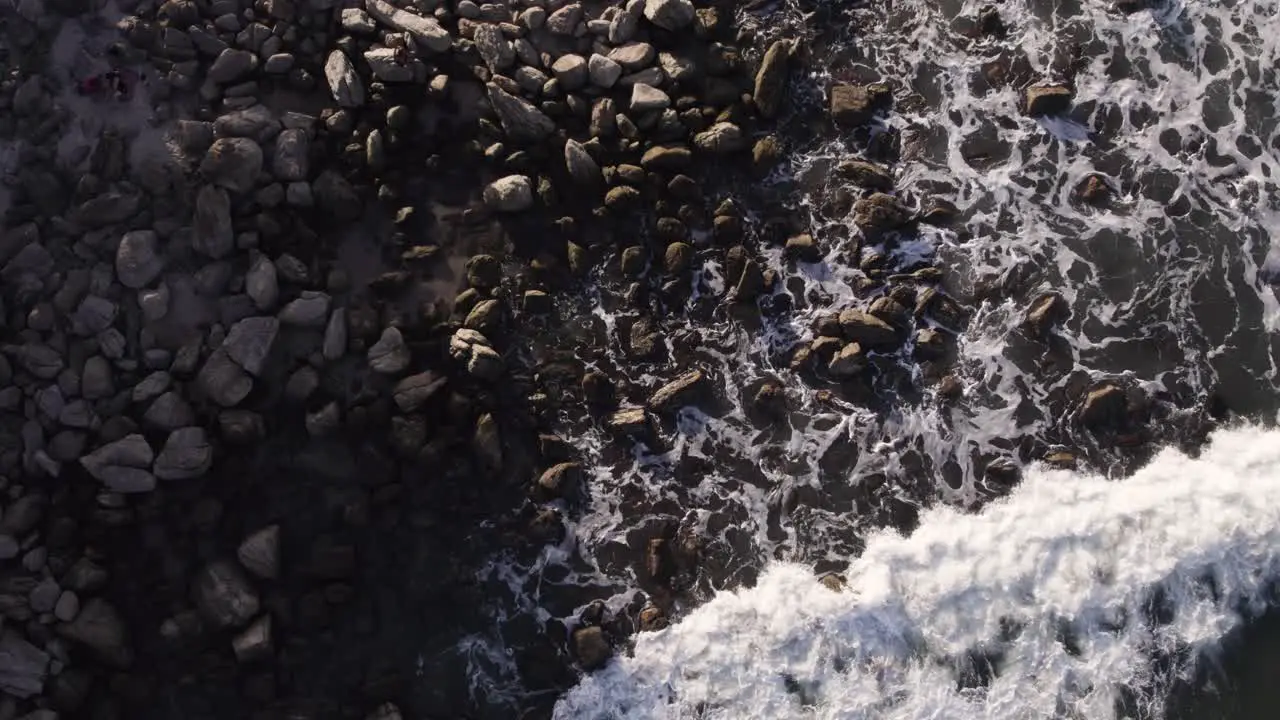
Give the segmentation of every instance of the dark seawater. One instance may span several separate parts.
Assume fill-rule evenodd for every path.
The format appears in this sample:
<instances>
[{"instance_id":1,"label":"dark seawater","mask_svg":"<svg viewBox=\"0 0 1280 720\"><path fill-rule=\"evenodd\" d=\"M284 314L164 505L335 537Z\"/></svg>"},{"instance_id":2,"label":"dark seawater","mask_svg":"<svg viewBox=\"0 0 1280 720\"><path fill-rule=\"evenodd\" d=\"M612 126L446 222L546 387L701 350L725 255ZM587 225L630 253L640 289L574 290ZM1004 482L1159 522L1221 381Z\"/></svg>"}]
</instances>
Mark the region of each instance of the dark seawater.
<instances>
[{"instance_id":1,"label":"dark seawater","mask_svg":"<svg viewBox=\"0 0 1280 720\"><path fill-rule=\"evenodd\" d=\"M635 656L582 683L560 704L557 717L785 717L809 707L815 717L964 717L1264 717L1277 644L1272 619L1240 627L1233 603L1265 604L1258 574L1275 569L1276 516L1263 500L1280 472L1266 448L1280 438L1265 430L1231 430L1215 436L1214 467L1160 448L1182 449L1195 457L1218 418L1271 427L1280 408L1276 379L1280 218L1277 1L1163 2L1131 14L1097 1L993 2L1005 32L978 33L985 3L904 0L862 3L785 2L740 18L761 47L780 37L803 40L807 63L791 77L791 110L780 128L790 162L765 181L739 178L728 185L750 214L797 216L825 252L821 263L785 263L777 245L759 244L784 279L756 314L722 305L725 270L710 251L688 308L657 319L668 350L660 361L635 361L623 353L638 315L621 299L623 280L604 271L576 299L570 322L532 345L534 360L546 362L570 345L579 363L606 371L633 402L694 365L711 376L716 401L679 411L648 445L615 441L591 418L567 418L565 434L588 462L589 501L573 511L566 540L539 552L497 554L480 575L495 626L463 641L474 693L496 718L517 708L547 709L562 687L538 676L536 657L522 650L536 637L563 637L587 615L634 619L646 603L659 604L677 623L670 631L640 634ZM946 272L937 290L955 299L962 314L924 314L915 324L955 333L952 373L964 391L957 403L936 398L937 372L912 360L911 348L873 358L871 380L855 387L805 379L788 367L792 347L813 340L816 319L848 307L864 308L887 288L865 285L864 259L876 253L893 272L935 265ZM1049 565L1025 575L995 541L954 548L954 558L984 570L968 591L958 567L911 573L899 566L926 540L885 540L886 527L931 538L951 507L968 517L1011 493L1008 507L1061 518L1063 537L1045 537L1032 517L972 529L1062 553L1069 537L1149 562L1153 573L1116 581L1093 554L1103 579ZM852 187L831 168L849 156L889 166L899 196L915 207L943 198L959 211L952 228L927 227L884 243L861 242L841 197ZM971 613L975 627L998 620L945 599L986 588L993 609L1015 579L1031 599L1006 598L1025 644L1010 636L1005 657L1025 651L1045 664L1030 675L1008 670L1004 682L968 683L955 655L983 655L965 634L929 613ZM866 129L838 131L824 117L830 86L881 81L894 87L895 107ZM1087 390L1116 384L1140 407L1136 426L1110 435L1088 432L1075 418ZM655 536L698 551L672 594L645 572L646 546ZM778 562L860 578L888 615L821 596L816 582ZM1022 330L1027 305L1047 290L1061 293L1071 314L1047 342ZM1073 86L1075 102L1063 116L1032 119L1020 110L1026 86L1045 82ZM1065 655L1043 654L1031 628L1075 613L1083 623ZM781 425L759 422L749 401L766 381L785 387L789 411ZM766 607L782 602L805 607L809 626L754 625ZM1176 595L1189 573L1208 573L1237 596ZM1077 473L1031 469L1054 451L1069 451L1080 460ZM760 658L716 688L715 658ZM1147 624L1082 618L1123 606L1153 617ZM849 679L847 654L879 669L875 682ZM1059 677L1053 698L1026 697L1032 677ZM1201 538L1180 532L1201 513L1214 513ZM739 605L709 600L725 589L751 588ZM805 683L844 672L842 693ZM1093 495L1054 495L1053 484L1076 482ZM1079 192L1092 177L1106 199L1085 203ZM1223 641L1215 670L1194 660ZM1120 662L1103 648L1149 655L1141 662ZM1106 523L1133 524L1135 537L1108 535ZM669 683L670 695L636 691L643 682ZM1048 601L1056 582L1072 586L1059 606ZM921 657L933 657L951 673L931 674ZM1170 487L1166 506L1141 494ZM1107 490L1089 483L1097 473L1117 480ZM878 647L862 624L882 629ZM1210 485L1199 499L1192 480Z\"/></svg>"}]
</instances>

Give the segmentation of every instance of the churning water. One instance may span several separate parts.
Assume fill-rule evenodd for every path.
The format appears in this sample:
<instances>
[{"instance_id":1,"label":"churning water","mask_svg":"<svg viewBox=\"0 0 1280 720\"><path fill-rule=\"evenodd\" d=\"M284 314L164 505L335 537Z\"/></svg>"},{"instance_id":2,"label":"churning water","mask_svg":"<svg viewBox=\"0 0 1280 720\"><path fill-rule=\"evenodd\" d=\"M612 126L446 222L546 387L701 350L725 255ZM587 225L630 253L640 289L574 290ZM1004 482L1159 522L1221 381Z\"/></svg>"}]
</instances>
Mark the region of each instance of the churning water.
<instances>
[{"instance_id":1,"label":"churning water","mask_svg":"<svg viewBox=\"0 0 1280 720\"><path fill-rule=\"evenodd\" d=\"M689 307L655 315L667 351L659 361L624 355L636 313L620 301L617 278L598 276L567 328L585 365L607 371L633 402L693 365L709 373L718 403L682 410L649 445L617 442L586 418L569 419L567 435L588 465L588 500L572 509L566 540L534 557L497 556L481 576L493 593L494 631L465 643L476 695L507 709L533 702L516 657L528 627L571 626L588 602L601 601L610 613L628 613L662 592L644 572L644 544L655 536L699 538L698 567L669 604L673 627L636 636L634 653L585 678L555 705L558 718L1098 718L1161 714L1161 690L1267 600L1280 570L1280 434L1250 426L1218 432L1200 456L1126 449L1098 441L1071 419L1086 389L1108 380L1148 399L1146 446L1198 444L1202 402L1210 392L1248 421L1270 425L1280 404L1276 384L1280 211L1280 1L1168 1L1128 15L1099 0L1007 0L996 4L1004 34L968 34L985 2L876 0L865 3L781 3L740 19L762 38L801 38L811 55L792 79L792 113L782 126L790 165L744 194L768 194L802 217L825 253L822 262L786 266L779 248L761 250L783 274L762 318L721 305L724 272L710 246ZM883 290L866 286L859 259L880 252L900 271L931 262L947 270L941 289L964 304L968 316L960 328L926 314L912 322L955 332L959 402L940 402L910 348L875 358L868 393L856 395L803 380L788 368L789 349L812 338L815 319L847 307L865 308ZM862 243L847 213L831 210L845 183L830 168L851 156L887 162L900 197L915 205L941 197L959 210L953 229L926 228L883 246ZM836 132L820 120L832 81L893 84L896 105L868 131ZM1062 293L1072 313L1048 344L1028 339L1020 328L1028 302L1047 289ZM1045 81L1072 82L1076 103L1066 116L1033 120L1019 110L1024 86ZM756 423L745 401L767 380L785 388L789 410L780 426ZM1028 464L1061 447L1085 459L1094 472L1053 471ZM1103 208L1080 202L1075 190L1095 175L1112 196ZM815 572L841 571L849 587L838 593L817 582ZM992 480L1028 467L1016 490Z\"/></svg>"}]
</instances>

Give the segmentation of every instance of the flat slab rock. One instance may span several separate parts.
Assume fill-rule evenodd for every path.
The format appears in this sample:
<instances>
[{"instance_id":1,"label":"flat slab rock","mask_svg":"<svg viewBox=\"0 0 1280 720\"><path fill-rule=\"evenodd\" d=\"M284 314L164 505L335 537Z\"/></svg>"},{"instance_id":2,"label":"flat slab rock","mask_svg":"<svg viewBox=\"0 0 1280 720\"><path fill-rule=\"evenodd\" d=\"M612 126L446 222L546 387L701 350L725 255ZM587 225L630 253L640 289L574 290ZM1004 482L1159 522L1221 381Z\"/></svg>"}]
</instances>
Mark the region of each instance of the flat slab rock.
<instances>
[{"instance_id":1,"label":"flat slab rock","mask_svg":"<svg viewBox=\"0 0 1280 720\"><path fill-rule=\"evenodd\" d=\"M706 388L706 375L700 370L695 369L678 376L655 392L648 401L648 406L656 412L670 412L678 409L696 400L698 395Z\"/></svg>"}]
</instances>

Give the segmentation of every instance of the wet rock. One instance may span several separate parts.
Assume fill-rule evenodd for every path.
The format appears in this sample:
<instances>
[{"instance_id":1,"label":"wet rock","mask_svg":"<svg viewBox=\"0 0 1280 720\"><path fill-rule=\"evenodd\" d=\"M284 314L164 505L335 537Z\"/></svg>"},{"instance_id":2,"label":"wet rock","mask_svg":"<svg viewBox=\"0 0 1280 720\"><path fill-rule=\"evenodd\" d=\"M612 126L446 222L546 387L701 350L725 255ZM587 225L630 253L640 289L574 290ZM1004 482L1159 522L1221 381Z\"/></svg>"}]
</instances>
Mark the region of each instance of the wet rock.
<instances>
[{"instance_id":1,"label":"wet rock","mask_svg":"<svg viewBox=\"0 0 1280 720\"><path fill-rule=\"evenodd\" d=\"M642 439L648 437L652 430L651 420L646 408L642 407L620 409L611 414L606 421L606 427L612 432Z\"/></svg>"},{"instance_id":2,"label":"wet rock","mask_svg":"<svg viewBox=\"0 0 1280 720\"><path fill-rule=\"evenodd\" d=\"M121 668L126 667L132 663L133 653L123 621L116 610L104 600L96 597L87 601L73 621L56 625L56 631L60 636L84 645L92 650L97 656L110 665Z\"/></svg>"},{"instance_id":3,"label":"wet rock","mask_svg":"<svg viewBox=\"0 0 1280 720\"><path fill-rule=\"evenodd\" d=\"M858 343L867 349L891 349L897 347L900 343L897 331L889 324L877 317L869 313L854 309L846 309L839 314L839 321L842 333L847 340Z\"/></svg>"},{"instance_id":4,"label":"wet rock","mask_svg":"<svg viewBox=\"0 0 1280 720\"><path fill-rule=\"evenodd\" d=\"M669 31L679 31L690 25L694 21L696 12L692 3L688 0L645 0L643 14L652 24Z\"/></svg>"},{"instance_id":5,"label":"wet rock","mask_svg":"<svg viewBox=\"0 0 1280 720\"><path fill-rule=\"evenodd\" d=\"M655 392L648 400L647 406L656 412L672 412L697 400L699 395L706 390L706 375L700 370L695 369L687 372L677 377Z\"/></svg>"},{"instance_id":6,"label":"wet rock","mask_svg":"<svg viewBox=\"0 0 1280 720\"><path fill-rule=\"evenodd\" d=\"M272 624L270 615L264 615L235 637L232 641L232 648L237 660L242 663L254 662L270 658L273 653L272 634Z\"/></svg>"},{"instance_id":7,"label":"wet rock","mask_svg":"<svg viewBox=\"0 0 1280 720\"><path fill-rule=\"evenodd\" d=\"M572 637L575 657L584 670L591 671L601 668L607 664L612 655L612 649L601 628L592 626L578 629L573 632Z\"/></svg>"},{"instance_id":8,"label":"wet rock","mask_svg":"<svg viewBox=\"0 0 1280 720\"><path fill-rule=\"evenodd\" d=\"M469 374L480 379L493 380L503 373L503 362L486 337L479 332L468 328L461 328L455 332L450 342L450 354L453 359L463 365Z\"/></svg>"},{"instance_id":9,"label":"wet rock","mask_svg":"<svg viewBox=\"0 0 1280 720\"><path fill-rule=\"evenodd\" d=\"M890 192L893 188L893 179L886 169L873 163L856 159L847 159L837 164L836 171L839 176L852 182L862 187L883 192Z\"/></svg>"},{"instance_id":10,"label":"wet rock","mask_svg":"<svg viewBox=\"0 0 1280 720\"><path fill-rule=\"evenodd\" d=\"M499 212L513 213L526 210L533 206L534 201L532 185L528 177L521 175L511 175L499 179L488 185L483 192L483 198L487 206Z\"/></svg>"},{"instance_id":11,"label":"wet rock","mask_svg":"<svg viewBox=\"0 0 1280 720\"><path fill-rule=\"evenodd\" d=\"M916 331L915 340L915 355L922 360L935 360L943 358L947 352L947 344L945 334L933 328L922 328Z\"/></svg>"},{"instance_id":12,"label":"wet rock","mask_svg":"<svg viewBox=\"0 0 1280 720\"><path fill-rule=\"evenodd\" d=\"M370 348L367 354L367 358L370 369L380 374L397 374L407 369L411 359L411 354L399 329L395 327L387 327L382 333L379 339Z\"/></svg>"},{"instance_id":13,"label":"wet rock","mask_svg":"<svg viewBox=\"0 0 1280 720\"><path fill-rule=\"evenodd\" d=\"M582 464L571 462L565 462L552 466L543 472L538 481L538 491L547 498L562 498L571 497L577 490L582 481Z\"/></svg>"},{"instance_id":14,"label":"wet rock","mask_svg":"<svg viewBox=\"0 0 1280 720\"><path fill-rule=\"evenodd\" d=\"M279 576L280 566L280 526L270 525L251 534L242 541L237 550L237 557L242 565L251 573L260 578L273 580Z\"/></svg>"},{"instance_id":15,"label":"wet rock","mask_svg":"<svg viewBox=\"0 0 1280 720\"><path fill-rule=\"evenodd\" d=\"M496 298L479 301L467 315L464 321L464 327L491 334L499 329L502 319L502 305Z\"/></svg>"},{"instance_id":16,"label":"wet rock","mask_svg":"<svg viewBox=\"0 0 1280 720\"><path fill-rule=\"evenodd\" d=\"M854 223L866 236L875 237L881 233L898 229L909 223L912 218L912 211L894 197L883 193L876 193L856 201L854 208Z\"/></svg>"},{"instance_id":17,"label":"wet rock","mask_svg":"<svg viewBox=\"0 0 1280 720\"><path fill-rule=\"evenodd\" d=\"M812 236L806 232L789 238L784 247L784 254L789 258L796 261L810 263L820 262L822 258L822 251Z\"/></svg>"},{"instance_id":18,"label":"wet rock","mask_svg":"<svg viewBox=\"0 0 1280 720\"><path fill-rule=\"evenodd\" d=\"M433 18L420 16L398 8L385 0L366 0L365 8L375 19L397 30L409 33L420 48L442 54L452 46L452 39L447 31Z\"/></svg>"},{"instance_id":19,"label":"wet rock","mask_svg":"<svg viewBox=\"0 0 1280 720\"><path fill-rule=\"evenodd\" d=\"M1080 201L1096 207L1105 207L1111 198L1112 191L1105 178L1096 174L1090 174L1075 188L1075 195Z\"/></svg>"},{"instance_id":20,"label":"wet rock","mask_svg":"<svg viewBox=\"0 0 1280 720\"><path fill-rule=\"evenodd\" d=\"M1061 85L1048 85L1046 86L1034 86L1026 88L1024 96L1025 110L1028 115L1033 117L1062 114L1070 108L1073 97L1073 91L1068 87Z\"/></svg>"},{"instance_id":21,"label":"wet rock","mask_svg":"<svg viewBox=\"0 0 1280 720\"><path fill-rule=\"evenodd\" d=\"M753 98L762 117L775 118L784 104L788 71L788 63L792 49L790 40L778 40L771 45L764 57L755 78Z\"/></svg>"},{"instance_id":22,"label":"wet rock","mask_svg":"<svg viewBox=\"0 0 1280 720\"><path fill-rule=\"evenodd\" d=\"M148 285L157 278L163 269L163 262L158 253L158 238L154 232L145 230L127 232L121 240L116 252L115 263L116 273L120 282L128 288L139 289Z\"/></svg>"},{"instance_id":23,"label":"wet rock","mask_svg":"<svg viewBox=\"0 0 1280 720\"><path fill-rule=\"evenodd\" d=\"M1079 419L1087 427L1094 429L1101 429L1121 427L1126 423L1128 402L1125 391L1117 385L1105 384L1088 392L1084 399L1079 412Z\"/></svg>"},{"instance_id":24,"label":"wet rock","mask_svg":"<svg viewBox=\"0 0 1280 720\"><path fill-rule=\"evenodd\" d=\"M832 119L839 125L850 127L863 125L872 119L877 111L887 105L892 97L888 87L880 84L863 86L849 85L838 85L832 88L830 94L830 111Z\"/></svg>"},{"instance_id":25,"label":"wet rock","mask_svg":"<svg viewBox=\"0 0 1280 720\"><path fill-rule=\"evenodd\" d=\"M765 282L763 272L759 264L753 259L748 258L743 261L740 275L732 290L731 299L738 302L749 302L757 298L765 288Z\"/></svg>"},{"instance_id":26,"label":"wet rock","mask_svg":"<svg viewBox=\"0 0 1280 720\"><path fill-rule=\"evenodd\" d=\"M833 378L842 380L851 378L863 372L866 368L867 363L865 354L859 344L855 342L850 342L841 347L832 357L828 365L828 371Z\"/></svg>"},{"instance_id":27,"label":"wet rock","mask_svg":"<svg viewBox=\"0 0 1280 720\"><path fill-rule=\"evenodd\" d=\"M186 427L171 432L154 464L153 472L156 477L163 480L178 480L199 478L207 472L213 463L213 451L202 427Z\"/></svg>"},{"instance_id":28,"label":"wet rock","mask_svg":"<svg viewBox=\"0 0 1280 720\"><path fill-rule=\"evenodd\" d=\"M507 137L514 142L535 143L542 141L554 133L556 129L555 123L545 114L524 99L511 95L491 82L487 87L489 100L498 116Z\"/></svg>"},{"instance_id":29,"label":"wet rock","mask_svg":"<svg viewBox=\"0 0 1280 720\"><path fill-rule=\"evenodd\" d=\"M208 69L206 77L217 84L228 84L233 83L253 73L258 68L258 57L254 53L244 50L229 48L222 51Z\"/></svg>"},{"instance_id":30,"label":"wet rock","mask_svg":"<svg viewBox=\"0 0 1280 720\"><path fill-rule=\"evenodd\" d=\"M1025 327L1034 335L1038 337L1048 336L1055 326L1070 316L1070 309L1065 299L1060 293L1050 292L1041 295L1034 300L1028 309L1024 321Z\"/></svg>"},{"instance_id":31,"label":"wet rock","mask_svg":"<svg viewBox=\"0 0 1280 720\"><path fill-rule=\"evenodd\" d=\"M206 619L222 628L242 627L258 613L260 606L258 595L242 571L233 563L226 561L215 561L204 568L195 579L192 592L194 602Z\"/></svg>"},{"instance_id":32,"label":"wet rock","mask_svg":"<svg viewBox=\"0 0 1280 720\"><path fill-rule=\"evenodd\" d=\"M42 693L47 676L50 659L50 655L28 642L14 629L6 629L0 636L0 691L17 698L28 698Z\"/></svg>"},{"instance_id":33,"label":"wet rock","mask_svg":"<svg viewBox=\"0 0 1280 720\"><path fill-rule=\"evenodd\" d=\"M235 193L247 193L253 190L263 167L263 153L260 146L252 139L240 137L216 139L206 154L200 165L200 172L209 182Z\"/></svg>"},{"instance_id":34,"label":"wet rock","mask_svg":"<svg viewBox=\"0 0 1280 720\"><path fill-rule=\"evenodd\" d=\"M694 258L694 252L692 246L684 242L673 242L668 246L664 256L664 270L671 275L682 275L691 269Z\"/></svg>"}]
</instances>

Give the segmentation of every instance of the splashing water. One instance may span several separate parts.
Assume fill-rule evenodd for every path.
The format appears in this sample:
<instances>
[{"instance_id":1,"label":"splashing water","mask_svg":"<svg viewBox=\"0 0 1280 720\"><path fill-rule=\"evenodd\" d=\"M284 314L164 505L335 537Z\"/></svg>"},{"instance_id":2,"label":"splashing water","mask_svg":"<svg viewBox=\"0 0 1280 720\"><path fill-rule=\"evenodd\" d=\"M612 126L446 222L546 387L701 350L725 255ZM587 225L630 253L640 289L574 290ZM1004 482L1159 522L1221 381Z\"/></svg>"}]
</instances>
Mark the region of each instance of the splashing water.
<instances>
[{"instance_id":1,"label":"splashing water","mask_svg":"<svg viewBox=\"0 0 1280 720\"><path fill-rule=\"evenodd\" d=\"M1280 432L1251 428L1219 432L1198 460L1168 450L1126 481L1053 470L1035 470L1011 496L974 515L948 508L929 511L909 538L887 530L874 536L848 570L848 588L840 593L818 582L808 568L784 564L773 566L753 589L721 594L667 630L640 635L634 654L583 680L557 707L556 718L886 718L1114 718L1124 690L1160 684L1155 658L1209 649L1245 617L1262 611L1280 571Z\"/></svg>"},{"instance_id":2,"label":"splashing water","mask_svg":"<svg viewBox=\"0 0 1280 720\"><path fill-rule=\"evenodd\" d=\"M1267 423L1280 409L1276 384L1280 306L1271 283L1280 271L1280 187L1280 39L1269 30L1280 11L1278 0L1203 3L1175 0L1126 16L1095 0L1007 0L996 5L1008 32L1002 37L970 37L954 30L987 2L903 0L862 4L824 3L826 24L817 27L791 2L764 18L739 17L763 38L804 36L815 49L803 77L792 77L793 116L783 124L791 165L770 179L825 250L822 263L787 265L779 247L760 247L793 310L755 320L692 308L661 319L670 361L636 361L622 353L635 312L609 303L610 280L602 276L567 313L586 365L605 369L634 401L693 364L706 370L724 407L682 410L654 448L622 446L591 422L574 425L570 435L589 467L587 504L571 511L567 539L532 561L499 556L480 575L495 587L493 635L466 640L477 694L519 707L523 696L503 622L520 615L567 622L593 599L618 612L647 584L639 561L646 540L664 522L692 528L708 540L688 615L666 632L640 635L634 656L584 680L558 708L560 718L771 717L1111 717L1126 687L1157 683L1151 657L1209 647L1239 621L1237 603L1257 604L1275 573L1277 458L1264 447L1278 437L1248 428L1220 434L1202 461L1165 452L1125 482L1042 470L1031 472L1013 498L970 516L995 496L982 475L994 457L1021 465L1052 447L1096 448L1069 420L1083 387L1118 379L1154 400L1160 420L1174 422L1211 389L1241 414ZM870 304L858 253L886 252L897 269L928 260L949 270L942 289L969 304L969 324L955 338L962 403L939 403L905 349L875 359L874 404L818 393L788 368L785 350L814 338L813 322L832 311ZM959 209L954 231L927 227L892 247L862 244L849 216L829 211L829 198L848 188L831 167L843 158L870 157L877 140L897 136L891 168L899 196L916 205L941 196ZM895 108L866 132L813 132L831 82L894 83ZM1029 300L1048 288L1061 293L1073 312L1048 348L1029 341L1018 331ZM1019 110L1025 84L1070 80L1076 101L1067 116L1032 119ZM787 389L790 412L782 428L762 428L748 418L746 399L765 377ZM1112 198L1104 208L1080 202L1075 191L1090 175L1102 178ZM711 297L724 288L723 271L711 250L695 292ZM812 571L848 568L851 592L834 593L817 583ZM1100 450L1089 457L1109 475L1132 471L1135 460ZM1175 610L1172 621L1151 620L1156 594Z\"/></svg>"}]
</instances>

